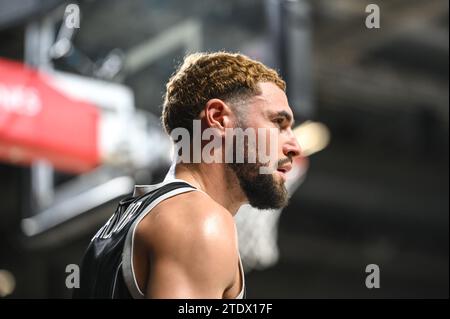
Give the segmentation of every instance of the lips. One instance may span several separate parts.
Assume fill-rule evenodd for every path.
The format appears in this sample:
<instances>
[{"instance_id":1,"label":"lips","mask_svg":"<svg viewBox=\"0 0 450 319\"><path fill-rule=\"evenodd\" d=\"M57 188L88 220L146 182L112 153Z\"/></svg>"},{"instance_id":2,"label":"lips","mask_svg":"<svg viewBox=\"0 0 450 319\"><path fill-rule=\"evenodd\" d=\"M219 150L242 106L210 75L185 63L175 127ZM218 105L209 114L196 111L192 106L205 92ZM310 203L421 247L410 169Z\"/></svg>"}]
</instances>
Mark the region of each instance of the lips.
<instances>
[{"instance_id":1,"label":"lips","mask_svg":"<svg viewBox=\"0 0 450 319\"><path fill-rule=\"evenodd\" d=\"M291 164L288 164L278 167L277 171L281 172L281 173L285 174L291 170L292 169L292 165Z\"/></svg>"},{"instance_id":2,"label":"lips","mask_svg":"<svg viewBox=\"0 0 450 319\"><path fill-rule=\"evenodd\" d=\"M281 178L284 181L282 182L286 182L287 178L286 171L282 169L277 169L277 173Z\"/></svg>"},{"instance_id":3,"label":"lips","mask_svg":"<svg viewBox=\"0 0 450 319\"><path fill-rule=\"evenodd\" d=\"M279 167L278 166L277 172L281 177L284 182L286 182L287 178L287 173L292 169L292 165L290 163L283 165Z\"/></svg>"}]
</instances>

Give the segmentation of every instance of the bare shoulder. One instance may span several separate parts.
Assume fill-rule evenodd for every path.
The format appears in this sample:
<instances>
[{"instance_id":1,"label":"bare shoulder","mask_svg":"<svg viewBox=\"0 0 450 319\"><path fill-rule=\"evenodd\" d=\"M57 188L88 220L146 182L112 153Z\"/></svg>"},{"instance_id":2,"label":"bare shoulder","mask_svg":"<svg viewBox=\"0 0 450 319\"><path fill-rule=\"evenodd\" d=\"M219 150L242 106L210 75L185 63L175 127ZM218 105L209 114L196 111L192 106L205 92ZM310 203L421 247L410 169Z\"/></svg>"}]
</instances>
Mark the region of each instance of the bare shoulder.
<instances>
[{"instance_id":1,"label":"bare shoulder","mask_svg":"<svg viewBox=\"0 0 450 319\"><path fill-rule=\"evenodd\" d=\"M189 249L189 246L196 246L199 250L207 253L210 248L215 250L219 248L226 250L236 250L237 244L237 238L234 220L231 214L223 207L217 203L204 193L196 191L184 193L165 200L156 206L148 216L143 220L138 228L136 236L144 238L154 251L163 251L167 250L176 252L180 249Z\"/></svg>"},{"instance_id":2,"label":"bare shoulder","mask_svg":"<svg viewBox=\"0 0 450 319\"><path fill-rule=\"evenodd\" d=\"M236 230L233 217L228 211L205 194L196 191L175 196L160 203L141 223L138 227L135 240L142 243L151 256L151 272L147 291L147 295L153 297L177 297L184 296L221 298L224 292L236 282L236 267L238 263L238 250Z\"/></svg>"},{"instance_id":3,"label":"bare shoulder","mask_svg":"<svg viewBox=\"0 0 450 319\"><path fill-rule=\"evenodd\" d=\"M150 263L146 296L153 298L222 298L225 292L235 285L237 279L236 270L239 261L236 230L233 217L228 211L205 194L197 191L180 194L159 203L142 221L138 226L136 233L135 240L148 253L142 252L150 257Z\"/></svg>"}]
</instances>

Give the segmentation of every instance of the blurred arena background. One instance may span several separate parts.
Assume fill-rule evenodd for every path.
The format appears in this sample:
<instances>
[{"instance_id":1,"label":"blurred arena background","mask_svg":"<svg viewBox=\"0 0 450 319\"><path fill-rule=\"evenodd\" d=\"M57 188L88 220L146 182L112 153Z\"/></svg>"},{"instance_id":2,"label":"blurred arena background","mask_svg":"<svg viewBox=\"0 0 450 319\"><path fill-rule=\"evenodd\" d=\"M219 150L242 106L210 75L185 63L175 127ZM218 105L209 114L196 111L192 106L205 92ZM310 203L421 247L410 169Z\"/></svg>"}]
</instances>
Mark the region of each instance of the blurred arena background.
<instances>
[{"instance_id":1,"label":"blurred arena background","mask_svg":"<svg viewBox=\"0 0 450 319\"><path fill-rule=\"evenodd\" d=\"M78 263L91 237L113 211L119 199L130 192L135 183L155 183L162 179L169 164L169 146L158 121L166 82L186 52L223 50L239 51L278 69L287 81L290 102L299 122L315 123L317 129L309 132L317 147L308 156L301 179L287 208L281 212L275 233L269 229L267 235L278 241L270 263L247 263L247 294L252 298L448 298L449 206L448 198L449 78L449 3L445 0L273 0L219 1L183 0L80 1L42 0L0 1L0 298L70 298L72 291L66 287L66 265ZM377 264L380 268L381 288L369 290L365 284L367 264ZM366 28L366 5L376 3L380 9L380 28ZM80 13L79 25L64 23L76 12ZM244 234L243 247L253 239Z\"/></svg>"}]
</instances>

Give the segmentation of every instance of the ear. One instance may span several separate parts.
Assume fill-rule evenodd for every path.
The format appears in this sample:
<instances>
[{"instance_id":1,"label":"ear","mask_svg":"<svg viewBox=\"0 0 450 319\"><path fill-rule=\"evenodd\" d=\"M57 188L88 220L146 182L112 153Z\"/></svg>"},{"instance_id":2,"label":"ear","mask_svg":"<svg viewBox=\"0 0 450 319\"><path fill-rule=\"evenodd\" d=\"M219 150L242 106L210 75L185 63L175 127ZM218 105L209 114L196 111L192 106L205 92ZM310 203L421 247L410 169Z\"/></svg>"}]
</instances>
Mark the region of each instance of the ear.
<instances>
[{"instance_id":1,"label":"ear","mask_svg":"<svg viewBox=\"0 0 450 319\"><path fill-rule=\"evenodd\" d=\"M217 129L225 133L225 128L229 128L233 127L233 113L231 109L223 100L217 99L211 99L206 103L204 111L201 113L204 113L204 120L208 127Z\"/></svg>"}]
</instances>

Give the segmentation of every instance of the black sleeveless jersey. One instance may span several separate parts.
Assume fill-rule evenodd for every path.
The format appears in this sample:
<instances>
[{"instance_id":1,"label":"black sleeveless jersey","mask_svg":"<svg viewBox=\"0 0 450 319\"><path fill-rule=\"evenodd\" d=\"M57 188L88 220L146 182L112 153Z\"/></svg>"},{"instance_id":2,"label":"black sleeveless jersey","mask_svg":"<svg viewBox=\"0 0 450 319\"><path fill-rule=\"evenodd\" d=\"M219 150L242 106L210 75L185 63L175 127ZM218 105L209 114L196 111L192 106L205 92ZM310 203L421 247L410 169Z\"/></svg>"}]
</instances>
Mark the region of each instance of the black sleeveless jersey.
<instances>
[{"instance_id":1,"label":"black sleeveless jersey","mask_svg":"<svg viewBox=\"0 0 450 319\"><path fill-rule=\"evenodd\" d=\"M179 181L173 181L140 196L129 196L120 201L114 213L107 222L97 233L92 239L82 260L80 275L80 287L74 290L73 298L133 298L124 279L123 270L123 252L125 243L130 230L133 225L137 225L139 216L143 217L146 212L152 204L158 203L162 199L168 198L172 194L176 195L182 187L185 191L196 190L192 185Z\"/></svg>"}]
</instances>

